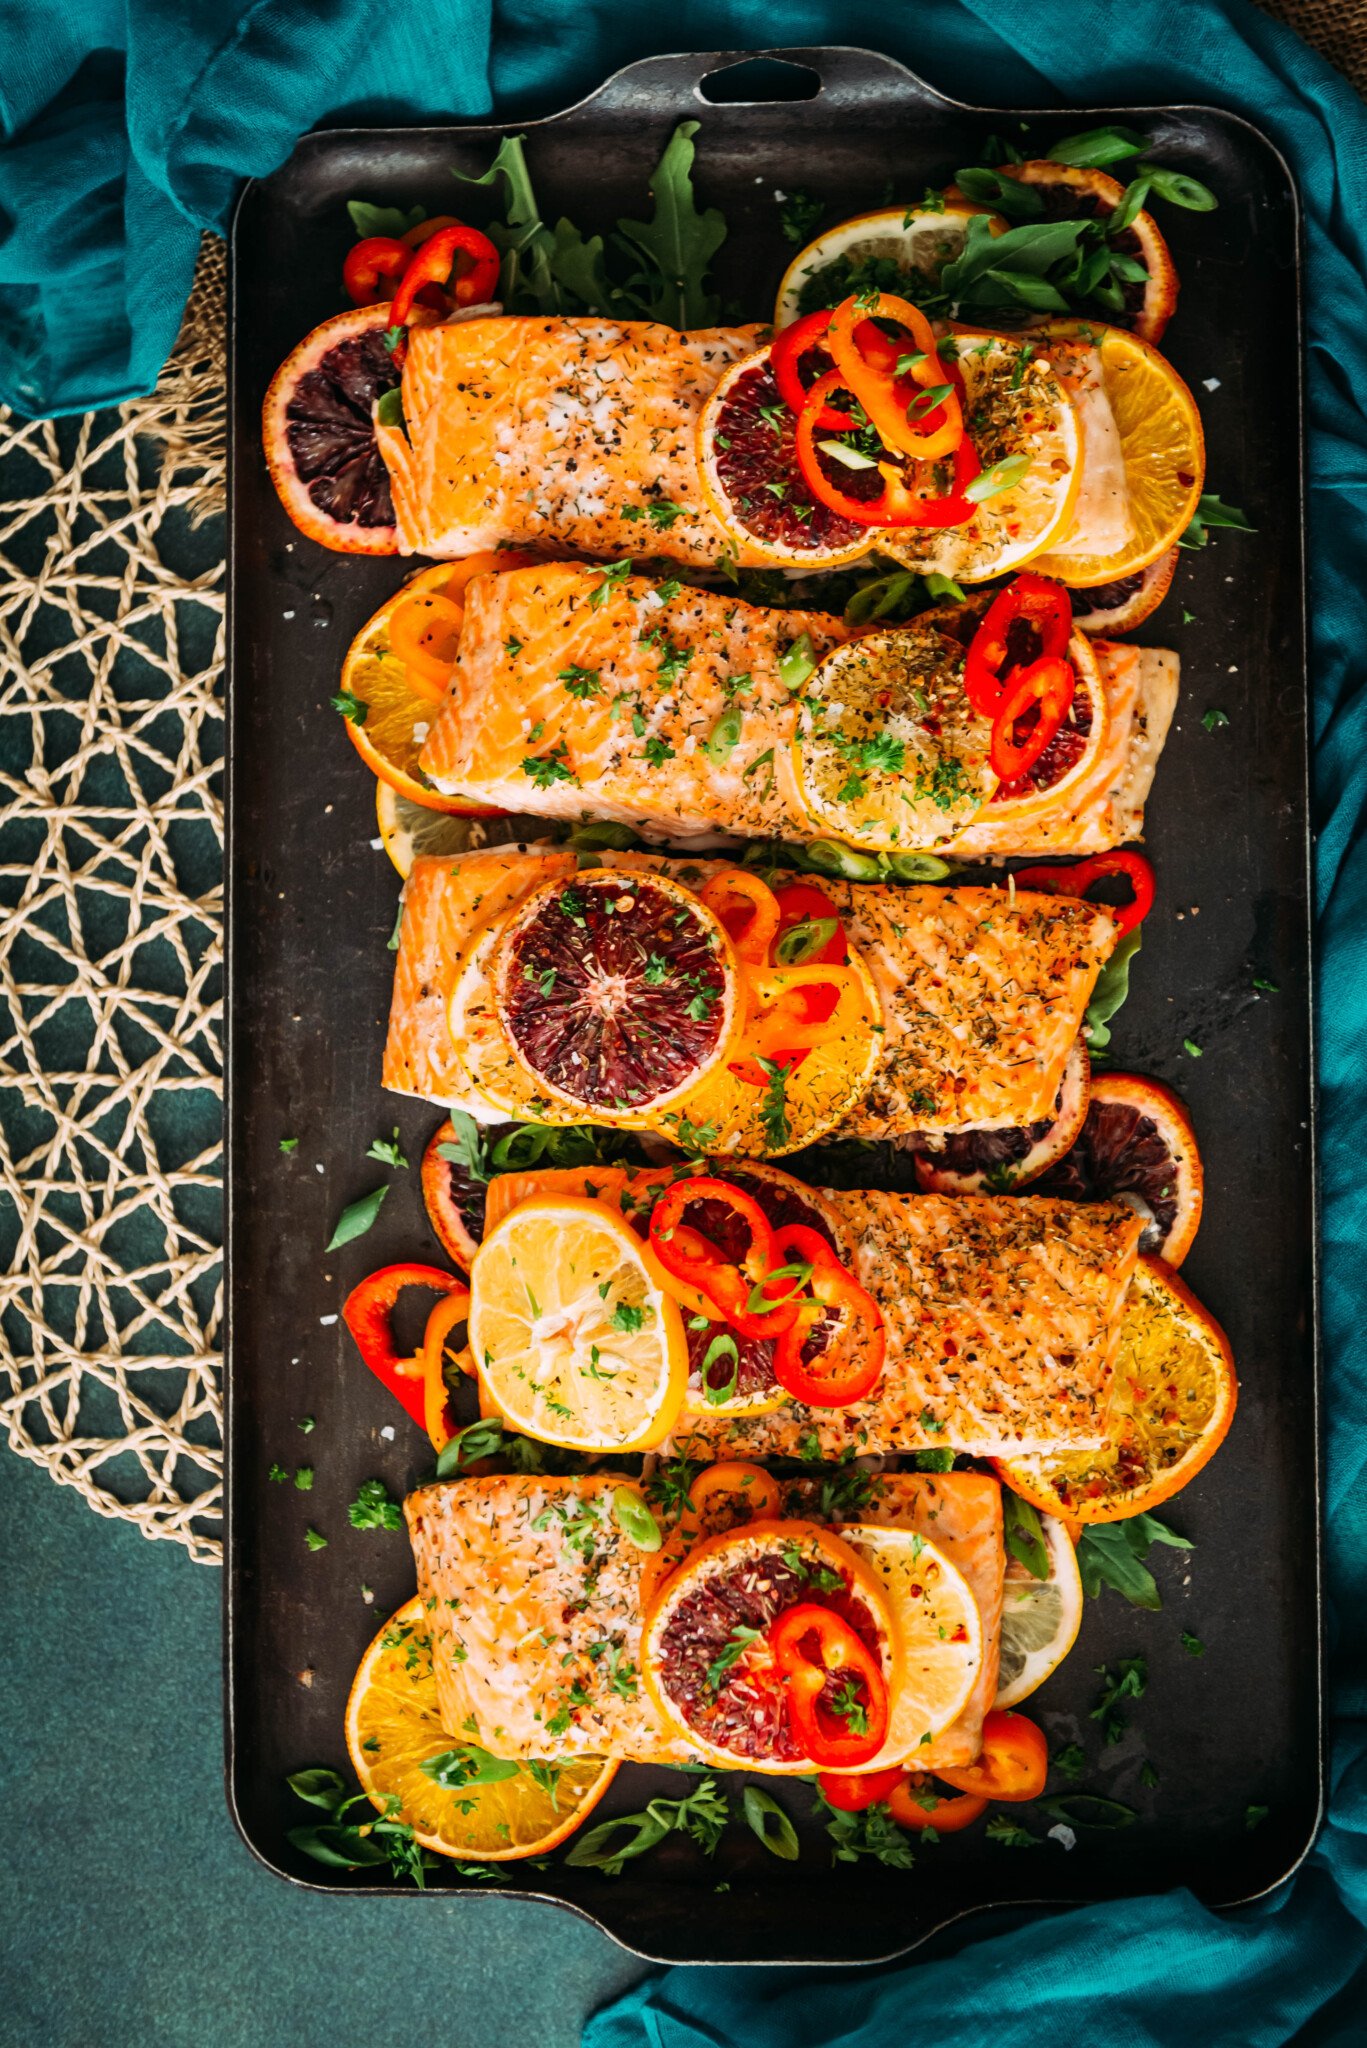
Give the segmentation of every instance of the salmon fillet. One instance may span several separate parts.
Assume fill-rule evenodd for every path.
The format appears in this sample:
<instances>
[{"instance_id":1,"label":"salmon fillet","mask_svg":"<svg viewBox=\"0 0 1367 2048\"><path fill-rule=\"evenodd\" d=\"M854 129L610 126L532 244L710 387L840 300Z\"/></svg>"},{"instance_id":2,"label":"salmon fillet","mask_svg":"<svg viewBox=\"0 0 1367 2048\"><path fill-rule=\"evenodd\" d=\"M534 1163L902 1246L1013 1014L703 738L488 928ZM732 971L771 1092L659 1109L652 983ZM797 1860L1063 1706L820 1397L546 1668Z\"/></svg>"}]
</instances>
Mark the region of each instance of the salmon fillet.
<instances>
[{"instance_id":1,"label":"salmon fillet","mask_svg":"<svg viewBox=\"0 0 1367 2048\"><path fill-rule=\"evenodd\" d=\"M719 1457L838 1457L849 1452L891 1454L938 1447L986 1457L1101 1446L1105 1443L1114 1357L1142 1226L1134 1212L1121 1203L1078 1204L1045 1197L903 1195L885 1191L824 1191L855 1247L853 1272L880 1306L887 1339L887 1363L873 1396L844 1408L820 1410L790 1403L770 1414L738 1418L690 1404L676 1432L676 1448Z\"/></svg>"},{"instance_id":2,"label":"salmon fillet","mask_svg":"<svg viewBox=\"0 0 1367 2048\"><path fill-rule=\"evenodd\" d=\"M910 1132L1019 1126L1049 1117L1097 977L1114 944L1116 921L1102 906L1020 890L859 884L822 877L821 882L872 974L883 1014L878 1059L865 1099L840 1127L839 1136L877 1138ZM476 1089L452 1045L447 1018L448 1001L484 921L574 864L571 853L502 846L475 853L418 859L407 884L382 1078L385 1087L465 1109L482 1121L499 1121L506 1112ZM611 868L661 870L695 887L725 863L631 853L603 857Z\"/></svg>"},{"instance_id":3,"label":"salmon fillet","mask_svg":"<svg viewBox=\"0 0 1367 2048\"><path fill-rule=\"evenodd\" d=\"M411 330L401 387L405 428L379 427L378 442L390 476L401 553L457 558L507 542L550 542L596 556L659 555L698 567L715 565L723 554L746 563L704 504L695 451L695 431L701 410L724 370L756 347L756 328L714 329L685 333L651 322L494 316Z\"/></svg>"},{"instance_id":4,"label":"salmon fillet","mask_svg":"<svg viewBox=\"0 0 1367 2048\"><path fill-rule=\"evenodd\" d=\"M562 1479L516 1475L437 1482L412 1493L404 1504L421 1596L428 1611L443 1724L506 1757L615 1756L629 1761L677 1764L690 1760L689 1746L669 1730L639 1679L644 1554L622 1534L611 1514L611 1492L628 1474L598 1473ZM982 1716L995 1693L1004 1568L1000 1489L993 1479L974 1474L864 1476L845 1473L825 1515L820 1481L801 1481L789 1488L783 1512L852 1525L911 1527L944 1552L972 1588L983 1622L983 1659L968 1702L952 1726L911 1754L926 1768L969 1761L979 1751Z\"/></svg>"},{"instance_id":5,"label":"salmon fillet","mask_svg":"<svg viewBox=\"0 0 1367 2048\"><path fill-rule=\"evenodd\" d=\"M720 834L805 841L813 833L792 766L800 700L780 675L781 658L804 632L818 657L849 636L841 620L827 613L762 609L730 596L558 562L475 579L467 588L465 620L450 689L422 751L421 766L440 791L502 808L563 819L610 818L675 840ZM1094 645L1108 707L1108 732L1091 769L1057 813L1025 824L993 821L990 806L941 852L970 856L1104 850L1135 835L1176 702L1178 657L1100 641Z\"/></svg>"}]
</instances>

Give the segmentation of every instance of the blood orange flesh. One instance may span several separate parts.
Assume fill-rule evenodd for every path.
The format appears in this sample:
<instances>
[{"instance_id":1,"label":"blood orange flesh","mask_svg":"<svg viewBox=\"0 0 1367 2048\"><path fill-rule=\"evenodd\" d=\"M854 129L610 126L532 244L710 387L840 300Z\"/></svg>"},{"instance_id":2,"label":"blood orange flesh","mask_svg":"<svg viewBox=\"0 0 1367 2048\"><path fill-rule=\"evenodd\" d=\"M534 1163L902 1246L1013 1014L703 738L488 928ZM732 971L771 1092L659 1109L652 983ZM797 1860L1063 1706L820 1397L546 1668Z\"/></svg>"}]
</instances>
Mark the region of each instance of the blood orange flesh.
<instances>
[{"instance_id":1,"label":"blood orange flesh","mask_svg":"<svg viewBox=\"0 0 1367 2048\"><path fill-rule=\"evenodd\" d=\"M934 1149L923 1139L910 1140L917 1182L922 1191L961 1195L1015 1191L1027 1185L1039 1193L1039 1177L1066 1154L1082 1129L1089 1097L1090 1062L1080 1037L1070 1054L1055 1102L1053 1116L1023 1127L972 1129L947 1133Z\"/></svg>"},{"instance_id":2,"label":"blood orange flesh","mask_svg":"<svg viewBox=\"0 0 1367 2048\"><path fill-rule=\"evenodd\" d=\"M646 1112L691 1087L717 1062L731 1033L735 975L720 925L692 894L659 878L584 873L540 891L511 921L501 941L496 975L500 1020L526 1068L562 1099L605 1114Z\"/></svg>"},{"instance_id":3,"label":"blood orange flesh","mask_svg":"<svg viewBox=\"0 0 1367 2048\"><path fill-rule=\"evenodd\" d=\"M869 544L870 531L814 500L798 467L795 449L795 420L781 396L765 355L739 369L716 413L713 441L716 478L727 496L733 519L762 546L780 549L786 556L826 556ZM883 484L876 469L844 473L841 484L852 496L875 495Z\"/></svg>"},{"instance_id":4,"label":"blood orange flesh","mask_svg":"<svg viewBox=\"0 0 1367 2048\"><path fill-rule=\"evenodd\" d=\"M395 516L388 475L378 447L373 420L373 404L400 383L400 371L383 339L389 325L387 304L341 314L319 326L300 343L277 372L268 391L263 412L263 435L270 472L286 509L300 530L324 545L342 552L391 553L396 551Z\"/></svg>"},{"instance_id":5,"label":"blood orange flesh","mask_svg":"<svg viewBox=\"0 0 1367 2048\"><path fill-rule=\"evenodd\" d=\"M1086 1119L1071 1149L1034 1183L1034 1192L1081 1201L1121 1199L1137 1209L1145 1224L1139 1248L1175 1267L1181 1263L1198 1229L1203 1197L1203 1168L1190 1120L1178 1097L1160 1083L1136 1075L1110 1074L1095 1080Z\"/></svg>"}]
</instances>

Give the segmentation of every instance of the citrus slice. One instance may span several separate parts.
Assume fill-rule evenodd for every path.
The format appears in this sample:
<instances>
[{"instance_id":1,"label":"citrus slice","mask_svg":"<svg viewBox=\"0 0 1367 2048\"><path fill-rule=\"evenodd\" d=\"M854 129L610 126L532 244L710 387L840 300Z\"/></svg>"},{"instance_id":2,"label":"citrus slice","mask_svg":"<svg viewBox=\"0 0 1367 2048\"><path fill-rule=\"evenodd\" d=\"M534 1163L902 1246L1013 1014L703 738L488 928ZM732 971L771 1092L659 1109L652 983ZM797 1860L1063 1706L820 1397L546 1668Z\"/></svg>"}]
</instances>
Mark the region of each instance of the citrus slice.
<instances>
[{"instance_id":1,"label":"citrus slice","mask_svg":"<svg viewBox=\"0 0 1367 2048\"><path fill-rule=\"evenodd\" d=\"M441 686L414 674L389 643L395 615L415 600L461 590L469 575L465 564L438 564L418 573L381 605L351 642L341 670L340 696L352 706L345 713L346 731L364 760L380 780L417 807L438 812L475 816L490 815L487 809L462 798L445 797L432 788L418 766L421 750L444 695Z\"/></svg>"},{"instance_id":2,"label":"citrus slice","mask_svg":"<svg viewBox=\"0 0 1367 2048\"><path fill-rule=\"evenodd\" d=\"M554 1098L537 1082L517 1056L504 1031L492 983L504 929L515 909L533 893L510 874L507 890L491 891L485 903L494 905L483 922L475 925L448 1004L448 1031L460 1065L479 1101L511 1120L568 1125L585 1121L584 1111Z\"/></svg>"},{"instance_id":3,"label":"citrus slice","mask_svg":"<svg viewBox=\"0 0 1367 2048\"><path fill-rule=\"evenodd\" d=\"M521 1204L485 1236L471 1269L470 1346L483 1386L500 1413L519 1431L565 1448L586 1451L648 1449L667 1436L679 1412L688 1368L681 1310L654 1278L639 1240L614 1207L582 1196L540 1196Z\"/></svg>"},{"instance_id":4,"label":"citrus slice","mask_svg":"<svg viewBox=\"0 0 1367 2048\"><path fill-rule=\"evenodd\" d=\"M1133 1074L1107 1073L1094 1080L1085 1118L1070 1151L1049 1169L1035 1191L1085 1201L1116 1199L1134 1208L1144 1222L1140 1251L1160 1257L1172 1268L1180 1266L1196 1234L1203 1206L1203 1165L1188 1112L1174 1092L1161 1083Z\"/></svg>"},{"instance_id":5,"label":"citrus slice","mask_svg":"<svg viewBox=\"0 0 1367 2048\"><path fill-rule=\"evenodd\" d=\"M846 968L855 978L844 992L836 1016L844 1018L838 1035L809 1051L803 1059L760 1088L738 1078L732 1070L744 1052L744 1031L729 1057L657 1120L659 1128L687 1151L757 1158L797 1151L834 1129L867 1091L881 1053L882 1006L873 977L862 955L851 945ZM755 984L771 992L802 969L754 971Z\"/></svg>"},{"instance_id":6,"label":"citrus slice","mask_svg":"<svg viewBox=\"0 0 1367 2048\"><path fill-rule=\"evenodd\" d=\"M848 520L822 503L814 502L799 468L795 448L795 420L777 388L766 347L730 366L714 389L699 418L697 433L698 467L707 504L732 541L751 561L758 558L776 566L837 567L862 558L877 542L877 530Z\"/></svg>"},{"instance_id":7,"label":"citrus slice","mask_svg":"<svg viewBox=\"0 0 1367 2048\"><path fill-rule=\"evenodd\" d=\"M824 232L799 252L787 269L779 287L773 324L781 329L808 312L836 307L846 296L865 288L874 288L918 302L923 293L936 286L943 268L961 254L968 220L978 209L961 200L934 208L897 206L857 216Z\"/></svg>"},{"instance_id":8,"label":"citrus slice","mask_svg":"<svg viewBox=\"0 0 1367 2048\"><path fill-rule=\"evenodd\" d=\"M1073 1542L1063 1522L1047 1514L1041 1517L1041 1527L1049 1562L1049 1576L1039 1580L1011 1554L1007 1555L1001 1628L998 1690L994 1703L996 1709L1012 1708L1039 1688L1066 1657L1077 1637L1083 1610L1083 1590Z\"/></svg>"},{"instance_id":9,"label":"citrus slice","mask_svg":"<svg viewBox=\"0 0 1367 2048\"><path fill-rule=\"evenodd\" d=\"M741 983L731 942L715 913L693 892L664 876L589 870L544 886L513 912L501 929L493 966L494 999L504 1035L529 1077L554 1100L584 1116L641 1121L688 1095L727 1057L741 1020Z\"/></svg>"},{"instance_id":10,"label":"citrus slice","mask_svg":"<svg viewBox=\"0 0 1367 2048\"><path fill-rule=\"evenodd\" d=\"M473 814L441 811L415 801L376 776L376 809L379 834L385 852L400 876L407 879L417 858L428 856L440 857L466 851L471 845Z\"/></svg>"},{"instance_id":11,"label":"citrus slice","mask_svg":"<svg viewBox=\"0 0 1367 2048\"><path fill-rule=\"evenodd\" d=\"M263 406L263 442L271 479L291 520L306 536L335 551L380 555L397 553L395 516L388 474L378 449L373 414L376 401L400 384L400 371L383 338L390 326L388 302L341 313L315 327L291 352L272 378Z\"/></svg>"},{"instance_id":12,"label":"citrus slice","mask_svg":"<svg viewBox=\"0 0 1367 2048\"><path fill-rule=\"evenodd\" d=\"M345 1727L348 1750L361 1786L376 1808L413 1827L417 1842L430 1851L464 1860L508 1861L549 1852L576 1831L610 1785L619 1766L613 1761L583 1756L533 1770L526 1762L494 1782L473 1782L479 1762L441 1725L431 1639L423 1603L416 1595L399 1609L372 1640L356 1672L347 1705ZM442 1759L441 1777L455 1781L467 1768L472 1776L463 1784L442 1784L427 1772Z\"/></svg>"},{"instance_id":13,"label":"citrus slice","mask_svg":"<svg viewBox=\"0 0 1367 2048\"><path fill-rule=\"evenodd\" d=\"M918 1134L904 1144L911 1152L918 1188L924 1192L959 1195L994 1194L1016 1191L1036 1180L1067 1153L1085 1124L1091 1087L1091 1069L1085 1043L1079 1035L1070 1052L1056 1099L1053 1117L1024 1127L967 1129L931 1136Z\"/></svg>"},{"instance_id":14,"label":"citrus slice","mask_svg":"<svg viewBox=\"0 0 1367 2048\"><path fill-rule=\"evenodd\" d=\"M432 1229L452 1262L468 1273L484 1231L487 1193L492 1184L478 1177L468 1164L450 1155L457 1150L457 1134L449 1118L436 1128L424 1149L420 1172L423 1200ZM516 1127L508 1124L486 1127L482 1135L487 1147Z\"/></svg>"},{"instance_id":15,"label":"citrus slice","mask_svg":"<svg viewBox=\"0 0 1367 2048\"><path fill-rule=\"evenodd\" d=\"M1008 573L1053 544L1069 525L1082 481L1083 439L1080 418L1058 374L1030 336L1011 338L974 329L956 329L959 368L966 391L965 417L984 471L1015 457L1028 457L1029 467L1008 487L982 500L970 521L953 528L880 530L877 548L910 569L975 583Z\"/></svg>"},{"instance_id":16,"label":"citrus slice","mask_svg":"<svg viewBox=\"0 0 1367 2048\"><path fill-rule=\"evenodd\" d=\"M1093 773L1108 736L1110 717L1104 680L1090 639L1074 630L1067 648L1075 680L1073 699L1061 727L1026 774L1012 782L999 784L981 816L983 823L1022 825L1067 811L1070 792L1078 790ZM1019 727L1018 738L1024 736L1025 728Z\"/></svg>"},{"instance_id":17,"label":"citrus slice","mask_svg":"<svg viewBox=\"0 0 1367 2048\"><path fill-rule=\"evenodd\" d=\"M1041 1510L1086 1524L1119 1520L1155 1508L1189 1482L1206 1464L1226 1435L1237 1404L1237 1383L1227 1335L1167 1265L1141 1254L1124 1305L1115 1361L1108 1448L992 1461L1003 1481Z\"/></svg>"},{"instance_id":18,"label":"citrus slice","mask_svg":"<svg viewBox=\"0 0 1367 2048\"><path fill-rule=\"evenodd\" d=\"M658 1587L642 1636L641 1667L647 1690L669 1725L681 1733L701 1758L726 1767L801 1774L813 1768L789 1728L784 1690L766 1641L766 1630L785 1609L810 1600L833 1607L878 1656L892 1705L902 1685L900 1638L891 1617L882 1577L849 1544L822 1526L802 1520L753 1521L697 1544Z\"/></svg>"},{"instance_id":19,"label":"citrus slice","mask_svg":"<svg viewBox=\"0 0 1367 2048\"><path fill-rule=\"evenodd\" d=\"M1104 555L1078 551L1049 553L1045 543L1031 565L1037 573L1080 587L1110 585L1147 567L1176 544L1195 513L1205 478L1204 436L1197 407L1187 386L1163 356L1135 335L1122 329L1074 321L1051 321L1039 334L1052 357L1064 364L1070 351L1097 349L1105 392L1118 433L1127 496L1130 536L1116 551Z\"/></svg>"},{"instance_id":20,"label":"citrus slice","mask_svg":"<svg viewBox=\"0 0 1367 2048\"><path fill-rule=\"evenodd\" d=\"M868 634L832 649L817 666L806 687L791 751L793 776L815 833L829 833L856 846L885 851L928 849L965 829L996 790L998 779L990 764L991 722L972 708L964 688L964 649L958 642L931 629L913 627Z\"/></svg>"},{"instance_id":21,"label":"citrus slice","mask_svg":"<svg viewBox=\"0 0 1367 2048\"><path fill-rule=\"evenodd\" d=\"M1179 558L1179 550L1175 545L1145 569L1111 584L1087 588L1082 604L1074 609L1075 628L1093 637L1109 638L1132 631L1152 614L1162 602L1170 588Z\"/></svg>"},{"instance_id":22,"label":"citrus slice","mask_svg":"<svg viewBox=\"0 0 1367 2048\"><path fill-rule=\"evenodd\" d=\"M880 1581L900 1647L900 1671L884 1750L861 1769L874 1771L901 1761L912 1761L923 1744L948 1728L965 1708L980 1670L983 1652L981 1613L971 1588L951 1560L937 1546L910 1529L870 1524L841 1524L840 1534Z\"/></svg>"},{"instance_id":23,"label":"citrus slice","mask_svg":"<svg viewBox=\"0 0 1367 2048\"><path fill-rule=\"evenodd\" d=\"M1112 250L1142 272L1118 282L1124 308L1106 312L1105 317L1156 345L1176 307L1179 283L1167 243L1152 215L1142 209L1127 228L1108 240ZM999 173L1039 189L1044 203L1043 220L1067 220L1096 217L1105 223L1125 198L1122 184L1102 170L1065 165L1047 159L998 166ZM958 187L947 188L946 202L965 203Z\"/></svg>"}]
</instances>

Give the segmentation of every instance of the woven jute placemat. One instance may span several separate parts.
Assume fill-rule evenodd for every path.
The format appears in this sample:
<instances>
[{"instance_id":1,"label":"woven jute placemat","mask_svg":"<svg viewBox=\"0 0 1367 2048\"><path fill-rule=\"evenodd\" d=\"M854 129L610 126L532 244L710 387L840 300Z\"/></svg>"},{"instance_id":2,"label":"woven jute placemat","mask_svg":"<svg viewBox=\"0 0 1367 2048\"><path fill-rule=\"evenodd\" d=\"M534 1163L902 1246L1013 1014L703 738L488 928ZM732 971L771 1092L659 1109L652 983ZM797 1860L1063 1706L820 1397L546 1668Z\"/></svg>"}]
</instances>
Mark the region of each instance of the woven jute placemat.
<instances>
[{"instance_id":1,"label":"woven jute placemat","mask_svg":"<svg viewBox=\"0 0 1367 2048\"><path fill-rule=\"evenodd\" d=\"M74 421L27 423L0 412L0 1269L0 1416L12 1447L79 1491L93 1508L218 1562L222 1467L220 1367L222 752L225 249L206 236L181 338L153 397ZM1367 0L1264 0L1362 89L1367 83Z\"/></svg>"}]
</instances>

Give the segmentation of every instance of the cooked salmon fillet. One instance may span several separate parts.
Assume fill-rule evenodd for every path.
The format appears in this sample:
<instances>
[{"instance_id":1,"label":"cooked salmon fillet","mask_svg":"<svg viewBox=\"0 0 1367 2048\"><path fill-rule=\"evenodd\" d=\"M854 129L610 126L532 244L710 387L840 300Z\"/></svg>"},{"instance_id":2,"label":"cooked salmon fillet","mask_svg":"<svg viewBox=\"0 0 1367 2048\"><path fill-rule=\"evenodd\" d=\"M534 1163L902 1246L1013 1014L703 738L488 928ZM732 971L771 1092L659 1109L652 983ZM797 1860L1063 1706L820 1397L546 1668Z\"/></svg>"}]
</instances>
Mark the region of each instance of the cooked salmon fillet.
<instances>
[{"instance_id":1,"label":"cooked salmon fillet","mask_svg":"<svg viewBox=\"0 0 1367 2048\"><path fill-rule=\"evenodd\" d=\"M1051 1116L1066 1062L1098 975L1115 942L1116 920L1102 907L1067 898L993 888L900 887L821 879L873 977L882 1013L878 1061L863 1102L841 1126L841 1135L874 1138L910 1132L1025 1125ZM382 1078L386 1087L461 1108L482 1121L499 1121L507 1111L477 1088L452 1041L447 1017L450 997L487 922L575 863L572 853L503 845L474 853L418 859L407 884ZM696 887L723 863L626 853L603 858L609 867L657 869Z\"/></svg>"},{"instance_id":2,"label":"cooked salmon fillet","mask_svg":"<svg viewBox=\"0 0 1367 2048\"><path fill-rule=\"evenodd\" d=\"M801 701L781 672L783 657L804 633L818 658L849 635L836 615L755 607L729 595L556 562L477 578L467 588L465 618L450 690L422 751L421 766L439 790L490 805L559 819L610 818L676 840L719 834L805 841L814 830L799 791L792 758ZM1053 814L1016 824L993 821L990 806L942 851L968 856L1103 850L1135 836L1176 701L1178 659L1172 653L1098 641L1095 649L1107 703L1108 730L1093 767Z\"/></svg>"},{"instance_id":3,"label":"cooked salmon fillet","mask_svg":"<svg viewBox=\"0 0 1367 2048\"><path fill-rule=\"evenodd\" d=\"M639 1679L644 1554L622 1533L611 1513L611 1495L617 1484L641 1484L619 1472L560 1479L516 1475L437 1482L412 1493L404 1503L421 1596L429 1612L442 1721L453 1736L466 1735L504 1757L610 1756L637 1762L684 1763L692 1753L666 1726ZM983 1621L983 1659L969 1701L954 1724L912 1754L925 1769L968 1761L979 1752L982 1716L995 1693L1004 1567L1000 1490L994 1479L972 1474L885 1476L855 1485L844 1474L830 1515L823 1517L821 1483L802 1481L788 1489L784 1514L830 1519L833 1526L910 1526L945 1553L973 1590Z\"/></svg>"},{"instance_id":4,"label":"cooked salmon fillet","mask_svg":"<svg viewBox=\"0 0 1367 2048\"><path fill-rule=\"evenodd\" d=\"M676 1433L677 1447L729 1457L819 1456L904 1453L939 1447L984 1456L1098 1447L1106 1442L1114 1354L1143 1224L1131 1209L1120 1203L1078 1204L1047 1197L947 1196L822 1190L855 1246L853 1272L880 1305L888 1353L881 1380L870 1398L841 1409L809 1409L793 1402L770 1414L735 1419L707 1408L695 1391Z\"/></svg>"},{"instance_id":5,"label":"cooked salmon fillet","mask_svg":"<svg viewBox=\"0 0 1367 2048\"><path fill-rule=\"evenodd\" d=\"M704 504L694 448L699 413L725 369L757 346L753 327L683 333L657 323L508 316L490 317L410 330L402 384L404 426L377 430L395 505L400 553L457 558L507 542L542 542L598 556L659 555L698 567L715 565L724 554L745 563Z\"/></svg>"}]
</instances>

